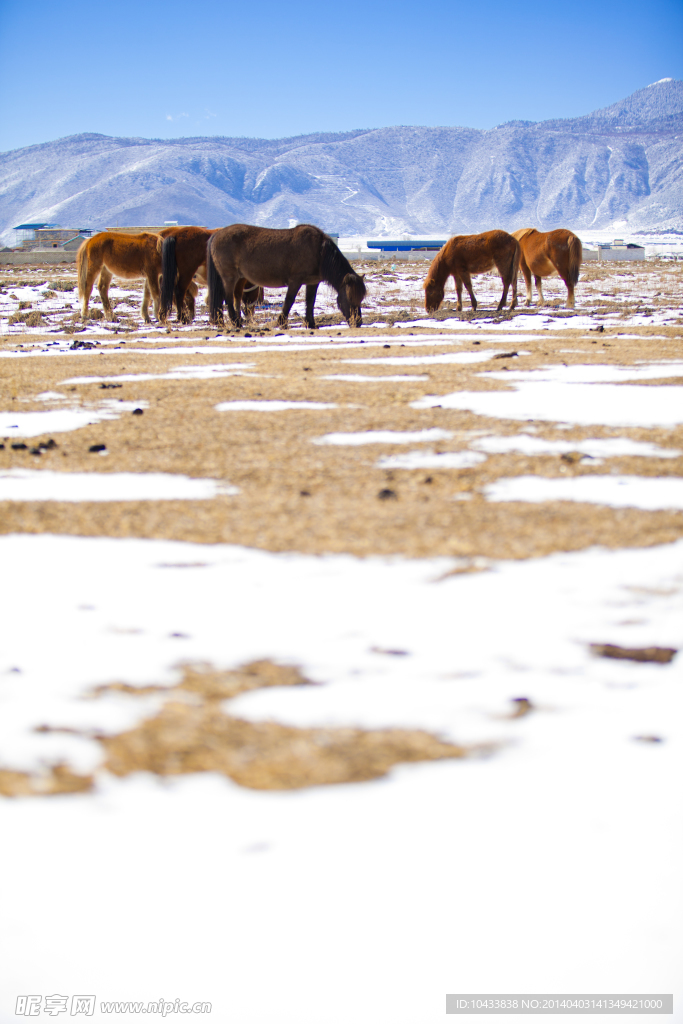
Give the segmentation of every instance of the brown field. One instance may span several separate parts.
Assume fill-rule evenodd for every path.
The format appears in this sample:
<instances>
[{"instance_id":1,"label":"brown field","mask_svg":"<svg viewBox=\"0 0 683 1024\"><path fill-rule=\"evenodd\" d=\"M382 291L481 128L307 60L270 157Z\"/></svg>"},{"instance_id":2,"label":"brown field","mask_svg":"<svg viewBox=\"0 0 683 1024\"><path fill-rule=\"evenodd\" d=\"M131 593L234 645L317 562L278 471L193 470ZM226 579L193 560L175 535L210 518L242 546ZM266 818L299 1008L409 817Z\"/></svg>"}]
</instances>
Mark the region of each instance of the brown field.
<instances>
[{"instance_id":1,"label":"brown field","mask_svg":"<svg viewBox=\"0 0 683 1024\"><path fill-rule=\"evenodd\" d=\"M651 512L563 502L534 505L486 502L481 489L499 478L531 474L572 477L605 472L682 476L683 459L620 457L595 467L590 459L501 453L472 468L421 471L378 468L378 458L399 450L395 445L322 446L311 443L325 433L377 430L416 431L438 427L454 434L436 445L435 453L462 451L477 434L515 435L530 425L446 409L413 410L410 404L425 394L506 389L504 381L487 378L487 370L525 370L556 364L632 365L681 357L683 332L676 310L683 292L683 264L651 260L642 265L585 264L576 315L608 316L603 333L568 326L576 318L559 306L560 281L546 289L557 305L534 313L534 338L529 342L481 329L480 348L496 344L499 356L493 362L395 367L344 361L388 355L441 354L444 336L458 337L452 329L372 327L373 320L427 319L418 304L424 267L405 265L394 271L366 263L370 298L362 330L337 329L331 302L318 306L321 328L313 340L332 339L332 346L302 352L283 344L264 352L259 338L277 339L270 310L257 312L256 321L239 332L219 333L204 323L143 332L138 309L139 289L118 300L119 321L106 332L120 331L120 343L100 345L103 335L61 313L49 312L49 332L14 324L0 342L0 351L36 351L55 344L91 343L98 347L77 354L0 360L0 409L27 412L52 407L35 396L49 391L65 395L67 407L94 408L102 398L149 403L144 412L54 436L58 446L38 454L11 448L9 437L0 453L0 470L29 467L69 472L162 472L217 479L239 487L239 495L202 501L79 503L3 502L0 530L118 536L164 537L210 543L233 542L275 551L333 552L526 558L599 544L614 547L661 543L682 535L683 517L679 512ZM683 450L683 429L584 427L538 422L533 425L537 438L566 441L620 436ZM248 375L210 379L123 381L118 389L102 389L101 382L64 384L71 377L165 374L175 367L237 363L249 364ZM335 409L218 413L214 407L220 402L255 399L333 403ZM45 281L43 271L22 269L0 278L4 302L19 284ZM484 307L497 292L497 279L490 274L474 283ZM378 377L376 382L336 382L325 377L346 372ZM493 325L514 319L480 308L475 320ZM184 355L181 349L200 342L221 349L216 354ZM647 326L647 313L658 314L672 310L668 324ZM410 338L434 334L434 345L410 349ZM545 324L550 312L568 317L561 331ZM367 340L363 350L341 347L355 337ZM310 339L309 332L296 329L288 335L297 343ZM426 379L384 382L381 377L398 374ZM106 444L106 460L88 451L93 444ZM643 314L646 324L629 325L629 318ZM475 318L465 312L460 318L465 329ZM77 308L75 293L63 292L72 307ZM472 341L463 341L462 350L477 351ZM59 284L68 286L69 278L61 269ZM658 383L665 387L678 381L668 377ZM448 307L438 317L454 320ZM153 351L173 346L173 354Z\"/></svg>"}]
</instances>

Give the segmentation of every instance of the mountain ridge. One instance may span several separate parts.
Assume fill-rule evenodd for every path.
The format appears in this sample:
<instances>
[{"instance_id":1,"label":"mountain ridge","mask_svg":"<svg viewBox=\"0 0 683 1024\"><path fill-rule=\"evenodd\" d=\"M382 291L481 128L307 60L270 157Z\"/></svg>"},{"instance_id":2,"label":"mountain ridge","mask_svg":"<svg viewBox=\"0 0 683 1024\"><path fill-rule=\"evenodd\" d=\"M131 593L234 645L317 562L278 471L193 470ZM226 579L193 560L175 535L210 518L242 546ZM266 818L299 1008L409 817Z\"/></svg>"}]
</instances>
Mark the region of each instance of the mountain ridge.
<instances>
[{"instance_id":1,"label":"mountain ridge","mask_svg":"<svg viewBox=\"0 0 683 1024\"><path fill-rule=\"evenodd\" d=\"M683 155L679 134L683 129L683 82L665 78L616 103L580 117L532 122L513 121L491 128L397 126L314 133L279 139L199 137L168 140L112 137L94 133L84 133L0 154L0 237L11 240L13 226L20 222L45 221L100 228L110 224L161 223L166 220L215 226L236 221L283 227L291 220L312 221L338 233L458 233L500 227L510 230L528 223L547 230L553 227L682 230L683 222Z\"/></svg>"}]
</instances>

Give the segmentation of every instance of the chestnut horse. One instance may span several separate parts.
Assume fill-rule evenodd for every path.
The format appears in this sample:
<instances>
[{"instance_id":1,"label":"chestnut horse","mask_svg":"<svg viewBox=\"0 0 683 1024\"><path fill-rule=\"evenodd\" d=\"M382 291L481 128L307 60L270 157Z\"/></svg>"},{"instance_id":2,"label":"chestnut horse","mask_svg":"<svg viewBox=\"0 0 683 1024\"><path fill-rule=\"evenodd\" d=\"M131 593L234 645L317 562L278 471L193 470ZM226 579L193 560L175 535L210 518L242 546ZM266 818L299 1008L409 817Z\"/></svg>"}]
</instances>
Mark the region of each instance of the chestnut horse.
<instances>
[{"instance_id":1,"label":"chestnut horse","mask_svg":"<svg viewBox=\"0 0 683 1024\"><path fill-rule=\"evenodd\" d=\"M473 310L477 310L477 302L472 289L471 275L483 273L496 268L503 283L503 294L497 308L498 312L505 306L509 289L512 285L512 298L510 309L514 309L517 301L517 279L520 251L518 241L502 230L492 230L481 234L453 236L442 248L433 261L424 283L425 297L425 306L428 312L436 312L443 301L446 281L451 274L454 278L457 295L457 312L462 311L462 290L463 284L468 292Z\"/></svg>"},{"instance_id":2,"label":"chestnut horse","mask_svg":"<svg viewBox=\"0 0 683 1024\"><path fill-rule=\"evenodd\" d=\"M363 278L356 273L330 237L313 225L301 225L288 229L276 229L239 224L217 230L209 240L207 247L207 271L209 291L209 316L211 322L219 322L224 301L231 321L236 327L241 324L240 307L245 280L263 287L278 288L287 286L287 293L277 321L279 326L286 326L290 310L302 285L306 285L306 305L305 324L311 329L315 329L314 306L318 287L321 282L329 283L337 293L337 306L350 326L362 326L361 307L366 291Z\"/></svg>"},{"instance_id":3,"label":"chestnut horse","mask_svg":"<svg viewBox=\"0 0 683 1024\"><path fill-rule=\"evenodd\" d=\"M145 278L146 282L141 311L145 322L150 323L148 308L150 294L153 300L155 317L159 318L160 289L159 284L162 268L160 255L157 248L158 235L145 232L134 235L121 232L99 232L82 243L77 254L77 263L79 296L82 301L82 319L87 318L90 297L95 280L99 273L98 287L106 317L111 321L113 313L108 293L109 286L114 276L126 279Z\"/></svg>"},{"instance_id":4,"label":"chestnut horse","mask_svg":"<svg viewBox=\"0 0 683 1024\"><path fill-rule=\"evenodd\" d=\"M195 298L198 291L194 278L206 286L206 254L208 240L216 229L209 229L197 226L172 226L159 231L160 239L158 246L162 261L162 273L160 314L162 319L167 319L175 298L178 321L191 322L195 316ZM243 294L248 319L253 314L254 306L264 297L262 289L245 281Z\"/></svg>"},{"instance_id":5,"label":"chestnut horse","mask_svg":"<svg viewBox=\"0 0 683 1024\"><path fill-rule=\"evenodd\" d=\"M532 295L531 274L533 273L538 295L538 305L543 306L542 278L558 273L567 287L567 306L573 308L575 304L574 290L579 278L579 273L582 260L582 244L580 239L568 229L558 229L543 233L533 228L526 228L513 232L513 236L518 240L521 250L520 268L525 280L527 292L527 306L531 305Z\"/></svg>"}]
</instances>

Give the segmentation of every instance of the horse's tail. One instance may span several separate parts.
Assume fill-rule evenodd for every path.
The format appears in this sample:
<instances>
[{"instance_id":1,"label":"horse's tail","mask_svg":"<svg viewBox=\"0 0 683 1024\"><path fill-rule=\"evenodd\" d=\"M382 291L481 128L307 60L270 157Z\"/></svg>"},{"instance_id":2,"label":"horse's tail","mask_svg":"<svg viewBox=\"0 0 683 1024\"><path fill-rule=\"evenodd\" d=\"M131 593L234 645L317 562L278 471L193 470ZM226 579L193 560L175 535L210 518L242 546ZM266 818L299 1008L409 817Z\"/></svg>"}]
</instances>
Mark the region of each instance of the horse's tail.
<instances>
[{"instance_id":1,"label":"horse's tail","mask_svg":"<svg viewBox=\"0 0 683 1024\"><path fill-rule=\"evenodd\" d=\"M515 239L516 244L513 256L512 275L514 283L517 280L522 252L520 242L516 239Z\"/></svg>"},{"instance_id":2,"label":"horse's tail","mask_svg":"<svg viewBox=\"0 0 683 1024\"><path fill-rule=\"evenodd\" d=\"M571 233L568 240L569 255L568 268L568 279L572 286L576 285L579 279L579 274L582 261L582 242L575 234Z\"/></svg>"},{"instance_id":3,"label":"horse's tail","mask_svg":"<svg viewBox=\"0 0 683 1024\"><path fill-rule=\"evenodd\" d=\"M207 243L206 270L208 289L208 297L209 319L211 323L216 323L220 322L222 318L223 306L226 298L223 282L215 265L211 249L211 236Z\"/></svg>"},{"instance_id":4,"label":"horse's tail","mask_svg":"<svg viewBox=\"0 0 683 1024\"><path fill-rule=\"evenodd\" d=\"M172 235L164 238L160 238L157 247L161 254L162 274L160 305L159 313L162 320L166 320L172 308L177 272L176 249L176 237ZM177 315L181 315L180 309Z\"/></svg>"},{"instance_id":5,"label":"horse's tail","mask_svg":"<svg viewBox=\"0 0 683 1024\"><path fill-rule=\"evenodd\" d=\"M77 256L77 269L79 297L82 298L86 290L88 270L88 252L89 240L85 240L78 249Z\"/></svg>"}]
</instances>

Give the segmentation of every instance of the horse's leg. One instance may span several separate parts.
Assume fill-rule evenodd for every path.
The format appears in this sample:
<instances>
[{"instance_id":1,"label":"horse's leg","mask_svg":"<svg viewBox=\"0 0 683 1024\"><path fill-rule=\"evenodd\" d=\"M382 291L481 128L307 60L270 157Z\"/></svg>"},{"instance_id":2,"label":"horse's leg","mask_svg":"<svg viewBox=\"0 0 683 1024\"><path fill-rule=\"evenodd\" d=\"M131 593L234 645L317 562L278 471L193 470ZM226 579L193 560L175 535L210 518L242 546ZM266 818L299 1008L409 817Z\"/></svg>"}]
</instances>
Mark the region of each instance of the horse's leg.
<instances>
[{"instance_id":1,"label":"horse's leg","mask_svg":"<svg viewBox=\"0 0 683 1024\"><path fill-rule=\"evenodd\" d=\"M148 310L151 297L148 281L145 279L143 291L143 296L141 304L141 308L143 311L143 315L145 322L149 322Z\"/></svg>"},{"instance_id":2,"label":"horse's leg","mask_svg":"<svg viewBox=\"0 0 683 1024\"><path fill-rule=\"evenodd\" d=\"M301 285L299 281L297 283L289 285L287 291L281 312L277 319L278 326L287 326L289 313L296 298Z\"/></svg>"},{"instance_id":3,"label":"horse's leg","mask_svg":"<svg viewBox=\"0 0 683 1024\"><path fill-rule=\"evenodd\" d=\"M512 266L503 264L502 266L498 265L497 267L503 286L503 291L502 296L497 308L498 313L506 307L508 293L512 285L512 299L510 308L514 309L516 305L517 295L517 275L512 273Z\"/></svg>"},{"instance_id":4,"label":"horse's leg","mask_svg":"<svg viewBox=\"0 0 683 1024\"><path fill-rule=\"evenodd\" d=\"M503 291L501 299L497 307L497 312L500 312L505 306L507 301L507 297L510 285L510 281L506 281L504 277L501 278L503 285Z\"/></svg>"},{"instance_id":5,"label":"horse's leg","mask_svg":"<svg viewBox=\"0 0 683 1024\"><path fill-rule=\"evenodd\" d=\"M141 313L145 323L150 323L149 312L149 304L151 299L151 295L148 280L145 278L141 308Z\"/></svg>"},{"instance_id":6,"label":"horse's leg","mask_svg":"<svg viewBox=\"0 0 683 1024\"><path fill-rule=\"evenodd\" d=\"M199 292L193 281L193 275L188 276L187 272L183 273L179 271L175 286L174 297L177 313L177 322L188 323L193 321L195 316L195 305L194 296Z\"/></svg>"},{"instance_id":7,"label":"horse's leg","mask_svg":"<svg viewBox=\"0 0 683 1024\"><path fill-rule=\"evenodd\" d=\"M457 304L456 308L458 312L462 312L462 279L458 275L454 274L454 280L456 289L457 299Z\"/></svg>"},{"instance_id":8,"label":"horse's leg","mask_svg":"<svg viewBox=\"0 0 683 1024\"><path fill-rule=\"evenodd\" d=\"M314 307L318 288L318 284L306 285L306 311L305 320L306 326L310 329L315 329L316 327L314 316Z\"/></svg>"},{"instance_id":9,"label":"horse's leg","mask_svg":"<svg viewBox=\"0 0 683 1024\"><path fill-rule=\"evenodd\" d=\"M185 322L184 310L185 290L181 283L180 278L177 279L174 291L174 300L176 308L177 322L181 323Z\"/></svg>"},{"instance_id":10,"label":"horse's leg","mask_svg":"<svg viewBox=\"0 0 683 1024\"><path fill-rule=\"evenodd\" d=\"M149 300L150 294L153 301L154 318L161 323L160 313L159 312L161 295L159 285L159 280L157 275L153 274L147 277L148 290L145 290ZM143 309L143 317L146 323L150 323L148 308L147 304ZM144 293L143 294L143 305L144 303Z\"/></svg>"},{"instance_id":11,"label":"horse's leg","mask_svg":"<svg viewBox=\"0 0 683 1024\"><path fill-rule=\"evenodd\" d=\"M245 286L249 283L245 280L243 284L242 294L242 298L244 306L245 321L249 323L253 321L255 316L255 310L258 299L259 286L249 284L248 288Z\"/></svg>"},{"instance_id":12,"label":"horse's leg","mask_svg":"<svg viewBox=\"0 0 683 1024\"><path fill-rule=\"evenodd\" d=\"M235 322L238 327L242 325L242 318L241 314L242 298L245 286L247 282L243 277L236 282L233 291L233 295L235 310ZM245 318L247 318L246 305L245 307Z\"/></svg>"},{"instance_id":13,"label":"horse's leg","mask_svg":"<svg viewBox=\"0 0 683 1024\"><path fill-rule=\"evenodd\" d=\"M240 279L236 278L224 283L225 301L229 319L233 327L241 328L240 304L241 300L241 288L238 293ZM235 301L236 294L238 303L236 310Z\"/></svg>"},{"instance_id":14,"label":"horse's leg","mask_svg":"<svg viewBox=\"0 0 683 1024\"><path fill-rule=\"evenodd\" d=\"M527 295L526 306L529 307L532 303L532 293L531 272L523 254L520 257L520 266L525 282Z\"/></svg>"},{"instance_id":15,"label":"horse's leg","mask_svg":"<svg viewBox=\"0 0 683 1024\"><path fill-rule=\"evenodd\" d=\"M570 279L566 268L561 269L555 265L555 269L567 288L567 297L566 306L569 308L574 308L575 304L574 287Z\"/></svg>"},{"instance_id":16,"label":"horse's leg","mask_svg":"<svg viewBox=\"0 0 683 1024\"><path fill-rule=\"evenodd\" d=\"M474 294L472 286L471 277L468 271L464 271L462 274L462 281L467 291L470 298L472 308L473 312L477 310L477 301ZM461 302L459 307L462 308Z\"/></svg>"},{"instance_id":17,"label":"horse's leg","mask_svg":"<svg viewBox=\"0 0 683 1024\"><path fill-rule=\"evenodd\" d=\"M537 306L544 306L544 299L542 289L542 279L540 275L534 275L534 280L537 290L538 295L538 299Z\"/></svg>"},{"instance_id":18,"label":"horse's leg","mask_svg":"<svg viewBox=\"0 0 683 1024\"><path fill-rule=\"evenodd\" d=\"M81 311L82 319L86 320L88 316L89 301L97 274L99 268L89 264L87 274L86 281L82 297L82 307Z\"/></svg>"},{"instance_id":19,"label":"horse's leg","mask_svg":"<svg viewBox=\"0 0 683 1024\"><path fill-rule=\"evenodd\" d=\"M184 293L183 308L183 315L188 317L187 322L191 322L195 319L196 311L195 298L198 293L198 288L192 279L188 285Z\"/></svg>"},{"instance_id":20,"label":"horse's leg","mask_svg":"<svg viewBox=\"0 0 683 1024\"><path fill-rule=\"evenodd\" d=\"M98 290L100 295L107 320L113 321L113 312L109 298L108 292L109 286L113 278L113 274L106 266L102 266L98 282Z\"/></svg>"}]
</instances>

